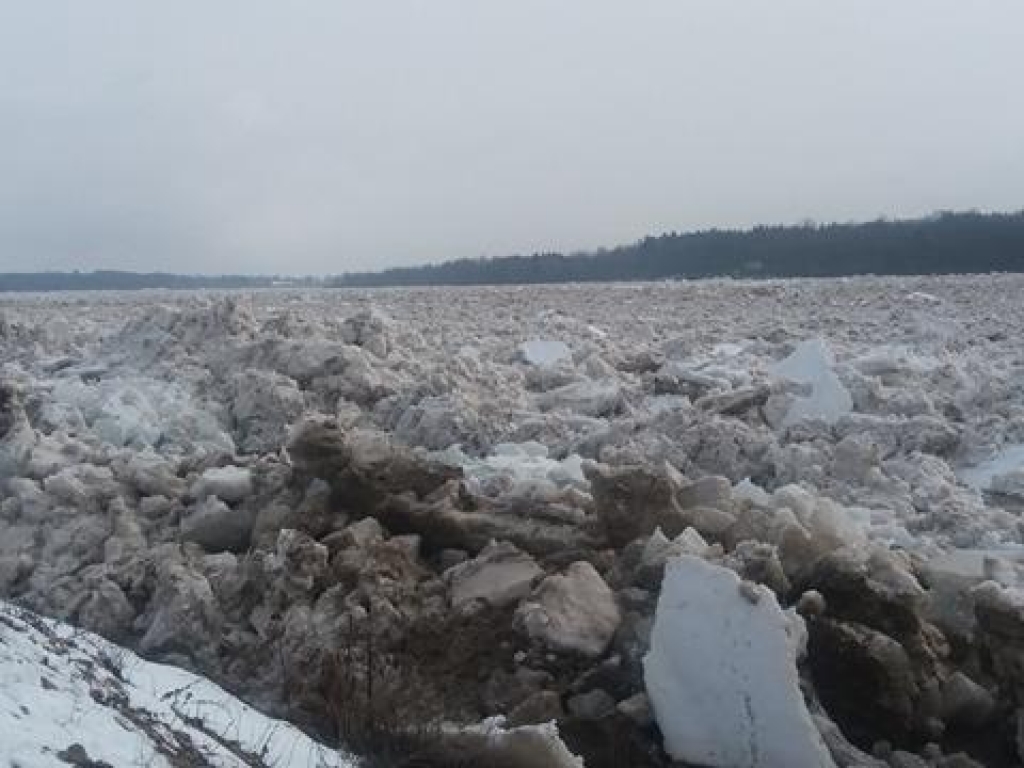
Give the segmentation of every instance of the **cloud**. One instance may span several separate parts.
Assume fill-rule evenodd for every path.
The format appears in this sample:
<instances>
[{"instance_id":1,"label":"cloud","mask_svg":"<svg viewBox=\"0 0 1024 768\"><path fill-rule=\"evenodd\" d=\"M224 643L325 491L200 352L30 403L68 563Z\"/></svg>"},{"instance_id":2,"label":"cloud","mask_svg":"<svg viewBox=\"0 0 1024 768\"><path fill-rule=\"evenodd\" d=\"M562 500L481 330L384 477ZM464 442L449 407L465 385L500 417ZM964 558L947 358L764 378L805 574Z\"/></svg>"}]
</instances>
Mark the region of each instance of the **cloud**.
<instances>
[{"instance_id":1,"label":"cloud","mask_svg":"<svg viewBox=\"0 0 1024 768\"><path fill-rule=\"evenodd\" d=\"M838 7L805 0L760 4L524 0L511 4L403 0L382 4L306 0L289 5L233 0L154 7L120 0L6 4L0 19L0 269L106 267L211 272L327 273L446 258L610 245L661 230L924 213L937 208L1020 208L1024 199L1024 107L1010 93L1022 73L1016 34L1024 21L1024 6L992 0L969 5L945 0L870 1Z\"/></svg>"}]
</instances>

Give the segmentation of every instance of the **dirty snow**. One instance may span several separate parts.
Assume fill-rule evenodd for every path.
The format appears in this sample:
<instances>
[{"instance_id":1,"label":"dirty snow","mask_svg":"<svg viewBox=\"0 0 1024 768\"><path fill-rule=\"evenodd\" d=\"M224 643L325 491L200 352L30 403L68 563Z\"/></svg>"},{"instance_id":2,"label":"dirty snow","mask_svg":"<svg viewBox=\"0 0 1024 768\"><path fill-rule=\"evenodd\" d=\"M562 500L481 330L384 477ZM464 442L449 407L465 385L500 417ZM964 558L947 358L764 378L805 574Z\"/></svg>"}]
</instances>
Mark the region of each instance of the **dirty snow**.
<instances>
[{"instance_id":1,"label":"dirty snow","mask_svg":"<svg viewBox=\"0 0 1024 768\"><path fill-rule=\"evenodd\" d=\"M314 742L292 725L264 716L209 681L174 667L151 663L92 634L40 617L0 600L0 765L27 768L62 768L70 762L59 755L77 743L89 758L122 768L193 764L245 768L356 768L356 761Z\"/></svg>"}]
</instances>

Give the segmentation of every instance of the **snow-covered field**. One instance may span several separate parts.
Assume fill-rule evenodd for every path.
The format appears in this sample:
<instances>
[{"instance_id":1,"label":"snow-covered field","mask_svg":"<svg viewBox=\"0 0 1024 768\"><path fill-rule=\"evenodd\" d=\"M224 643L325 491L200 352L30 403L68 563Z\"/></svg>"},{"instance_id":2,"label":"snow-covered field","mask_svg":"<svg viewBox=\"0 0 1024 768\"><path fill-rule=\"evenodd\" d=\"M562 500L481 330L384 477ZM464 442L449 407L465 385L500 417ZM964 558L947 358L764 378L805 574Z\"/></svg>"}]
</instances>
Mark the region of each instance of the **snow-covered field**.
<instances>
[{"instance_id":1,"label":"snow-covered field","mask_svg":"<svg viewBox=\"0 0 1024 768\"><path fill-rule=\"evenodd\" d=\"M753 539L778 549L788 577L797 582L798 563L844 546L899 553L932 593L928 619L973 628L968 589L996 573L1003 587L1015 587L1024 544L1024 275L936 278L862 278L825 281L716 281L649 284L306 292L279 290L240 294L123 293L0 296L0 594L157 655L190 655L192 645L230 624L240 645L264 640L278 613L241 621L231 613L235 575L248 549L270 552L267 569L284 568L288 511L325 493L314 482L294 497L288 445L300 423L328 424L357 439L358 456L376 456L385 441L413 449L411 456L461 470L464 493L500 508L542 504L547 519L585 531L598 506L594 474L624 467L668 468L670 478L719 483L720 496L695 506L721 514L687 517L687 524L728 553L740 542ZM226 614L181 621L181 595L212 594ZM329 526L309 542L334 556ZM269 687L246 692L264 702L274 699ZM313 620L320 605L306 597Z\"/></svg>"}]
</instances>

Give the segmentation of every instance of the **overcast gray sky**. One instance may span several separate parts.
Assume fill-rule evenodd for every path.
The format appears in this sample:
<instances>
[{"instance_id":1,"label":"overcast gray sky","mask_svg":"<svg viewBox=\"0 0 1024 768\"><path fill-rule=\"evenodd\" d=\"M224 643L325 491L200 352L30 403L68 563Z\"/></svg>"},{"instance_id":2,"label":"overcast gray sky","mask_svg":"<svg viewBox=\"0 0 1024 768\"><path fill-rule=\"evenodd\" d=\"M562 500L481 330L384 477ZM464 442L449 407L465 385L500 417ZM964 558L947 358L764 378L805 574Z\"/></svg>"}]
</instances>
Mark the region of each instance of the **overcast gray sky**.
<instances>
[{"instance_id":1,"label":"overcast gray sky","mask_svg":"<svg viewBox=\"0 0 1024 768\"><path fill-rule=\"evenodd\" d=\"M1024 3L1012 0L902 0L727 2L564 0L452 1L230 0L153 3L129 0L0 0L0 270L120 268L188 272L326 273L471 256L612 245L661 231L750 224L915 215L945 208L1014 209L1024 208Z\"/></svg>"}]
</instances>

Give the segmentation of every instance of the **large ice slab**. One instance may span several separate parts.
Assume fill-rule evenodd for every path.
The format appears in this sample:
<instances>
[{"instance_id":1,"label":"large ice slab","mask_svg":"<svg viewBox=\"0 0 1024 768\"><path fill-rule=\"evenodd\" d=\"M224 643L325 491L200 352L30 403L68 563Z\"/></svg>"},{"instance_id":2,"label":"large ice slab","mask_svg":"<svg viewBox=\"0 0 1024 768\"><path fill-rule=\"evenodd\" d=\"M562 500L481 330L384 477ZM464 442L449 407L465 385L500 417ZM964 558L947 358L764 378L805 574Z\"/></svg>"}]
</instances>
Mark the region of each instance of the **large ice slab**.
<instances>
[{"instance_id":1,"label":"large ice slab","mask_svg":"<svg viewBox=\"0 0 1024 768\"><path fill-rule=\"evenodd\" d=\"M644 661L645 683L669 756L687 763L725 768L822 768L835 765L808 712L799 687L794 626L768 589L742 583L735 572L692 556L681 556L668 562L659 600L649 652Z\"/></svg>"},{"instance_id":2,"label":"large ice slab","mask_svg":"<svg viewBox=\"0 0 1024 768\"><path fill-rule=\"evenodd\" d=\"M810 395L796 399L784 418L783 425L787 426L805 419L819 419L831 425L851 411L853 402L850 394L833 370L833 355L823 340L819 338L806 340L797 345L791 354L770 368L772 374L811 388Z\"/></svg>"}]
</instances>

